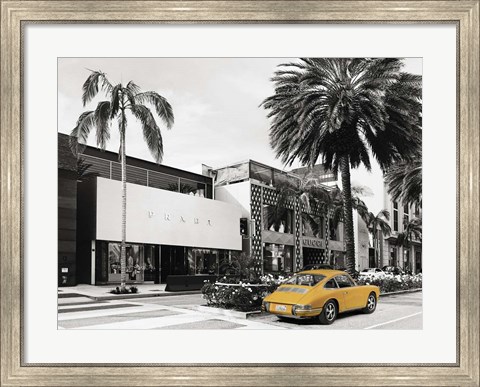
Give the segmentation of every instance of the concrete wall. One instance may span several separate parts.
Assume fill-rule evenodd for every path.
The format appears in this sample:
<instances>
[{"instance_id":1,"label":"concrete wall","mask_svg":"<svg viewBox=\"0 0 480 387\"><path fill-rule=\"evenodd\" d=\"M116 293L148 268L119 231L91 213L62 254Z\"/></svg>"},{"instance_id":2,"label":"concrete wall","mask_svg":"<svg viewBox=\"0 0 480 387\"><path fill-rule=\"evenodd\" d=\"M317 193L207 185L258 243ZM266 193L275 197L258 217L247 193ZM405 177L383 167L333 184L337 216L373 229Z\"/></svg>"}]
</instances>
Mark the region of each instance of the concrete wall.
<instances>
[{"instance_id":1,"label":"concrete wall","mask_svg":"<svg viewBox=\"0 0 480 387\"><path fill-rule=\"evenodd\" d=\"M216 187L215 188L215 199L220 201L233 204L240 208L241 212L241 217L250 218L251 209L250 202L250 181L238 183Z\"/></svg>"},{"instance_id":2,"label":"concrete wall","mask_svg":"<svg viewBox=\"0 0 480 387\"><path fill-rule=\"evenodd\" d=\"M127 183L127 241L134 243L144 243L238 250L242 249L241 242L240 227L241 207L218 201ZM96 239L117 241L121 240L121 182L97 177L97 202Z\"/></svg>"}]
</instances>

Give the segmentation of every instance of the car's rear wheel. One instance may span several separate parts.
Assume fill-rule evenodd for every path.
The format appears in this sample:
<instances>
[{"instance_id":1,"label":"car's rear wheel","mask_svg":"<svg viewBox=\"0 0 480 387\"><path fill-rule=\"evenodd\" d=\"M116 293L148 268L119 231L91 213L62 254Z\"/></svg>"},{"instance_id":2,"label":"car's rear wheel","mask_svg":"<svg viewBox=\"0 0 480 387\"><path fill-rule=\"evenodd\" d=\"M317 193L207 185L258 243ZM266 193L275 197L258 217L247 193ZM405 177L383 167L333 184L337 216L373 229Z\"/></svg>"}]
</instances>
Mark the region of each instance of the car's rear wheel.
<instances>
[{"instance_id":1,"label":"car's rear wheel","mask_svg":"<svg viewBox=\"0 0 480 387\"><path fill-rule=\"evenodd\" d=\"M330 300L325 303L325 304L321 313L318 318L320 323L324 325L330 325L336 320L338 312L337 305L335 301L334 300Z\"/></svg>"},{"instance_id":2,"label":"car's rear wheel","mask_svg":"<svg viewBox=\"0 0 480 387\"><path fill-rule=\"evenodd\" d=\"M369 294L365 308L363 310L364 313L369 314L373 313L375 310L377 305L377 301L375 293L374 294L373 292Z\"/></svg>"}]
</instances>

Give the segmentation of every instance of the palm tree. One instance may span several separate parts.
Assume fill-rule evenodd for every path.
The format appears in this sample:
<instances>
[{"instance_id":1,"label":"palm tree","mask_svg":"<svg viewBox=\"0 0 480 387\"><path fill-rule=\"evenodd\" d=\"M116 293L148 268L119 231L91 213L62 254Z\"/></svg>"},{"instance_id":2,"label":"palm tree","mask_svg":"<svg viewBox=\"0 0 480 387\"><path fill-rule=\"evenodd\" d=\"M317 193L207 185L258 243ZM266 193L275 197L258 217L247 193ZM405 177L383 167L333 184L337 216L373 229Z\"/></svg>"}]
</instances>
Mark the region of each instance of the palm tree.
<instances>
[{"instance_id":1,"label":"palm tree","mask_svg":"<svg viewBox=\"0 0 480 387\"><path fill-rule=\"evenodd\" d=\"M397 234L396 244L403 247L408 250L410 249L413 240L417 240L421 242L422 238L422 218L412 218L407 224L404 228L404 231Z\"/></svg>"},{"instance_id":2,"label":"palm tree","mask_svg":"<svg viewBox=\"0 0 480 387\"><path fill-rule=\"evenodd\" d=\"M141 122L144 140L156 162L160 163L163 157L163 143L160 129L152 113L145 103L151 104L168 129L172 127L174 120L172 108L168 101L156 92L151 91L141 92L140 88L130 80L125 86L120 83L113 86L102 71L92 71L83 85L83 92L82 101L84 106L98 94L99 90L103 91L108 100L100 101L95 110L82 113L79 118L75 127L71 132L70 143L73 152L77 155L82 152L90 131L96 127L96 138L97 144L101 149L105 149L106 144L110 138L110 128L112 120L117 119L120 136L120 143L119 156L121 161L122 203L121 248L121 288L125 291L126 275L126 186L126 150L125 137L127 126L127 112Z\"/></svg>"},{"instance_id":3,"label":"palm tree","mask_svg":"<svg viewBox=\"0 0 480 387\"><path fill-rule=\"evenodd\" d=\"M403 64L400 59L312 58L302 58L298 62L282 64L272 79L275 84L275 94L262 101L262 106L269 111L268 116L271 120L270 135L271 145L279 158L289 166L297 159L303 165L314 166L320 158L326 168L335 172L341 172L345 233L347 270L352 274L355 268L355 261L350 168L355 168L362 164L370 171L371 167L370 157L373 156L384 171L394 163L408 159L421 142L421 76L401 72Z\"/></svg>"},{"instance_id":4,"label":"palm tree","mask_svg":"<svg viewBox=\"0 0 480 387\"><path fill-rule=\"evenodd\" d=\"M389 193L395 201L401 201L409 203L416 203L421 206L422 204L422 155L421 150L413 160L403 161L391 166L385 173L385 180L387 184Z\"/></svg>"},{"instance_id":5,"label":"palm tree","mask_svg":"<svg viewBox=\"0 0 480 387\"><path fill-rule=\"evenodd\" d=\"M391 232L391 228L389 224L390 215L388 210L384 209L379 211L377 215L371 212L365 211L359 211L359 214L364 221L368 229L372 236L372 242L374 249L375 263L376 267L380 267L379 256L377 246L378 235L380 230L382 236L389 236Z\"/></svg>"}]
</instances>

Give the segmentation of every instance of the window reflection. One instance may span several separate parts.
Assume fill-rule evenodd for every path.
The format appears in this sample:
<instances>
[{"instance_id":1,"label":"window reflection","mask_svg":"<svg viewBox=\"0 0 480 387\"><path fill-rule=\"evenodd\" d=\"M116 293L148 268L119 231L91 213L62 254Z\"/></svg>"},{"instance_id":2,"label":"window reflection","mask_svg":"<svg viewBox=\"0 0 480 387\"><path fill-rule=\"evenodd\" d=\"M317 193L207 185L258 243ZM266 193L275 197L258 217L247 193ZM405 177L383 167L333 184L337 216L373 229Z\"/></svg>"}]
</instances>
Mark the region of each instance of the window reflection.
<instances>
[{"instance_id":1,"label":"window reflection","mask_svg":"<svg viewBox=\"0 0 480 387\"><path fill-rule=\"evenodd\" d=\"M291 246L278 244L264 243L263 251L264 261L264 270L267 272L292 272L293 256L293 247Z\"/></svg>"},{"instance_id":2,"label":"window reflection","mask_svg":"<svg viewBox=\"0 0 480 387\"><path fill-rule=\"evenodd\" d=\"M126 270L127 280L132 281L143 281L144 263L144 249L143 245L126 244ZM108 244L109 268L109 272L108 281L118 282L121 281L121 244L112 242Z\"/></svg>"},{"instance_id":3,"label":"window reflection","mask_svg":"<svg viewBox=\"0 0 480 387\"><path fill-rule=\"evenodd\" d=\"M279 207L270 205L263 205L263 229L282 233L286 233L293 234L293 211L289 209Z\"/></svg>"}]
</instances>

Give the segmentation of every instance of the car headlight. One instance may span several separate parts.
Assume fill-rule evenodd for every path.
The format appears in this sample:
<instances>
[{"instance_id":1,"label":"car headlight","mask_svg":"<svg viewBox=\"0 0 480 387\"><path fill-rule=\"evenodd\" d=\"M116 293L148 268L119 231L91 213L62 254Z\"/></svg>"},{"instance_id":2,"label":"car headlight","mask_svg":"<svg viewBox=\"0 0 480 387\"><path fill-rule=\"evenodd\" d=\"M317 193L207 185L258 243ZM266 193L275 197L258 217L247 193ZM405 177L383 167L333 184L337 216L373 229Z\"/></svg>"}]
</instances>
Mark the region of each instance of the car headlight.
<instances>
[{"instance_id":1,"label":"car headlight","mask_svg":"<svg viewBox=\"0 0 480 387\"><path fill-rule=\"evenodd\" d=\"M267 311L268 313L270 304L269 302L265 302L265 300L262 304L262 309L263 311Z\"/></svg>"},{"instance_id":2,"label":"car headlight","mask_svg":"<svg viewBox=\"0 0 480 387\"><path fill-rule=\"evenodd\" d=\"M311 305L303 305L297 304L292 307L292 312L295 316L297 313L298 312L305 311L309 311L313 308L312 307Z\"/></svg>"}]
</instances>

